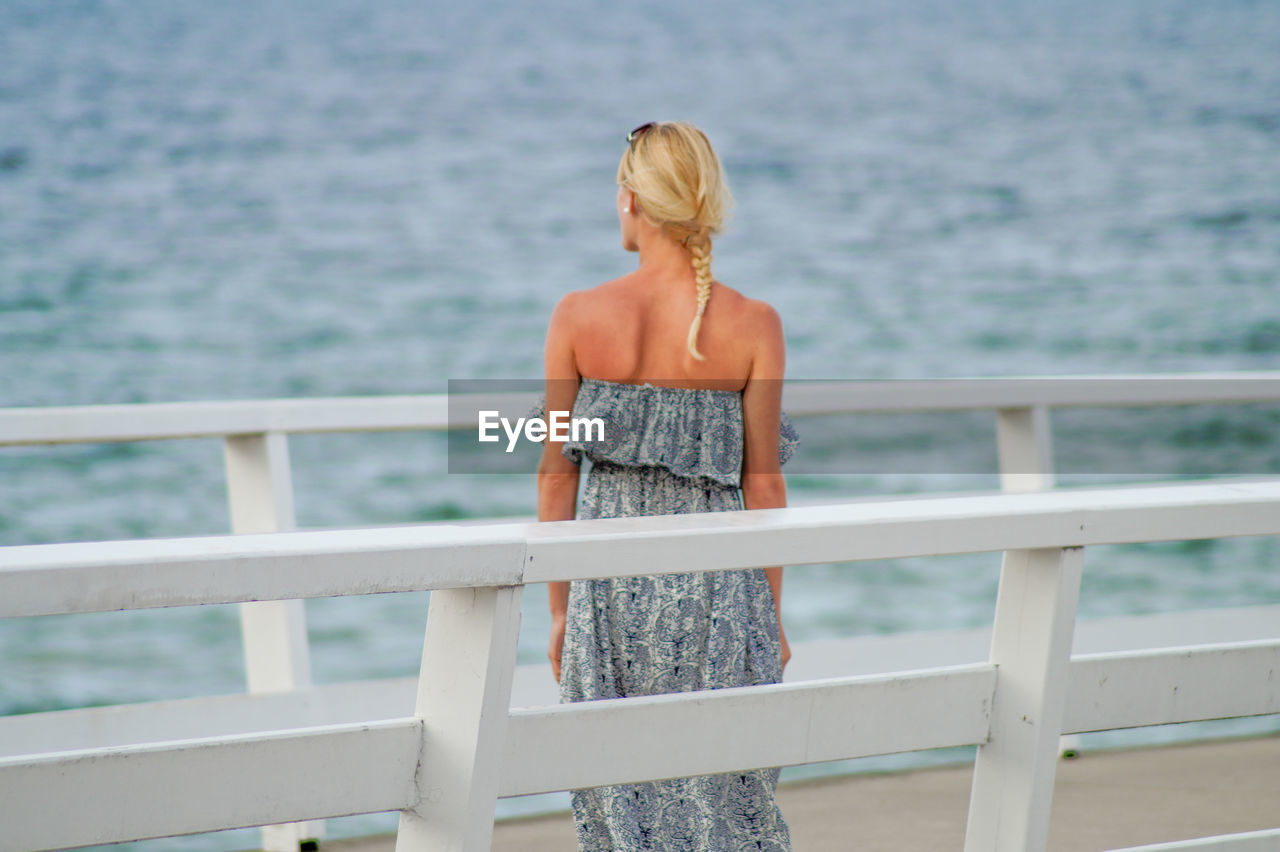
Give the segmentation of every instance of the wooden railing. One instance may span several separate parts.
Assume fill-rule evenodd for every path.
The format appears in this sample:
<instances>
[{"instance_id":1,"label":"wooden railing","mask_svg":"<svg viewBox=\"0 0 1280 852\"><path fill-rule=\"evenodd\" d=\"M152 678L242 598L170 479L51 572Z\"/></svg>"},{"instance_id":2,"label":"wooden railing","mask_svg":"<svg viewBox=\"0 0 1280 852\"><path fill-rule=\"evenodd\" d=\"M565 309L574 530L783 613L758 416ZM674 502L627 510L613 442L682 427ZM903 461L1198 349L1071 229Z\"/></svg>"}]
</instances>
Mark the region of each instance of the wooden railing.
<instances>
[{"instance_id":1,"label":"wooden railing","mask_svg":"<svg viewBox=\"0 0 1280 852\"><path fill-rule=\"evenodd\" d=\"M16 547L0 549L0 616L7 617L432 589L415 711L413 716L114 747L8 756L0 761L0 849L36 850L369 812L400 811L399 850L487 849L497 796L963 745L978 745L966 839L968 850L1044 849L1059 733L1280 712L1280 635L1254 642L1137 651L1070 659L1084 549L1099 544L1280 534L1280 481L1240 481L877 502L735 513L461 527L418 527ZM867 676L509 710L523 584L597 577L603 565L616 576L992 551L1005 552L987 662Z\"/></svg>"},{"instance_id":2,"label":"wooden railing","mask_svg":"<svg viewBox=\"0 0 1280 852\"><path fill-rule=\"evenodd\" d=\"M429 396L92 406L0 410L0 446L209 437L223 440L232 530L238 533L269 533L296 529L288 434L469 428L476 424L460 421L444 395ZM1280 372L1208 374L793 383L784 388L784 405L792 415L987 410L996 414L996 439L1003 491L1030 492L1053 487L1054 477L1049 418L1051 409L1090 406L1178 405L1280 401ZM270 601L250 583L246 588L241 618L249 693L266 697L311 686L310 661L301 596L286 595ZM276 850L297 850L299 840L318 834L317 826L275 826L264 836L264 846ZM532 401L531 393L526 400L506 398L508 406Z\"/></svg>"}]
</instances>

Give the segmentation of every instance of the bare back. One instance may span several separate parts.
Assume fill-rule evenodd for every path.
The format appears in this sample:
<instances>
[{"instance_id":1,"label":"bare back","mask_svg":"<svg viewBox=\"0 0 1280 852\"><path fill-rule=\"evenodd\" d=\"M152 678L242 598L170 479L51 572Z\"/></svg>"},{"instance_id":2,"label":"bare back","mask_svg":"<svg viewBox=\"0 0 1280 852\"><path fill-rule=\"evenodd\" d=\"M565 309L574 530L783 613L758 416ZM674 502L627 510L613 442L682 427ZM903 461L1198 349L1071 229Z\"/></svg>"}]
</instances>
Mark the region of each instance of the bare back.
<instances>
[{"instance_id":1,"label":"bare back","mask_svg":"<svg viewBox=\"0 0 1280 852\"><path fill-rule=\"evenodd\" d=\"M672 276L666 281L642 269L574 296L574 358L580 375L611 381L734 390L743 389L751 375L757 342L766 331L770 307L715 281L698 336L698 347L706 359L697 361L685 346L690 324L697 305L692 276Z\"/></svg>"},{"instance_id":2,"label":"bare back","mask_svg":"<svg viewBox=\"0 0 1280 852\"><path fill-rule=\"evenodd\" d=\"M552 316L545 349L548 409L572 410L580 376L614 382L742 391L745 437L743 468L744 493L749 507L773 502L773 495L757 500L753 495L754 473L770 475L769 489L782 489L778 456L778 430L781 407L781 383L785 369L785 344L780 318L771 306L714 281L697 342L705 360L694 359L687 346L688 329L696 308L696 292L691 273L660 274L643 266L635 272L588 290L571 292L561 299ZM549 441L544 449L542 470L566 472L573 467Z\"/></svg>"}]
</instances>

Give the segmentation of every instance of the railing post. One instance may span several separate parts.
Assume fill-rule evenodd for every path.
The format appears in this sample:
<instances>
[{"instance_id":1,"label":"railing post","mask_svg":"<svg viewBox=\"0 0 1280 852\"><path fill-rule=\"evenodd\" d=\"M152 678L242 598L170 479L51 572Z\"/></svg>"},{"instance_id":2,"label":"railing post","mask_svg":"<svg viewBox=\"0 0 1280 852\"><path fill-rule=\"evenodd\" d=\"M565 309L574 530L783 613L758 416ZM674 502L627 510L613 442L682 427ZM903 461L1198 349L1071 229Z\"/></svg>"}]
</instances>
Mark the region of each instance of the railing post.
<instances>
[{"instance_id":1,"label":"railing post","mask_svg":"<svg viewBox=\"0 0 1280 852\"><path fill-rule=\"evenodd\" d=\"M1035 405L1030 407L997 409L997 444L1002 490L1007 493L1024 493L1047 490L1055 487L1055 480L1049 410L1045 405ZM1077 754L1079 739L1075 734L1060 737L1059 753L1072 758Z\"/></svg>"},{"instance_id":2,"label":"railing post","mask_svg":"<svg viewBox=\"0 0 1280 852\"><path fill-rule=\"evenodd\" d=\"M997 445L1002 491L1018 493L1045 490L1054 487L1053 461L1049 409L1042 404L1027 407L997 409Z\"/></svg>"},{"instance_id":3,"label":"railing post","mask_svg":"<svg viewBox=\"0 0 1280 852\"><path fill-rule=\"evenodd\" d=\"M522 586L436 590L431 593L415 715L423 721L423 737L417 776L419 798L416 807L401 814L395 852L479 852L490 848L519 632Z\"/></svg>"},{"instance_id":4,"label":"railing post","mask_svg":"<svg viewBox=\"0 0 1280 852\"><path fill-rule=\"evenodd\" d=\"M237 534L288 531L296 528L291 472L286 433L272 433L228 436L223 440L232 532ZM311 686L310 661L303 600L247 602L239 607L248 692L253 693L291 691ZM269 852L296 852L301 848L310 848L323 834L323 821L263 827L262 834L263 849Z\"/></svg>"},{"instance_id":5,"label":"railing post","mask_svg":"<svg viewBox=\"0 0 1280 852\"><path fill-rule=\"evenodd\" d=\"M964 847L967 852L1037 852L1045 849L1056 768L1056 756L1064 709L1066 684L1083 561L1083 547L1005 551L993 628L990 660L997 668L989 740L978 747Z\"/></svg>"}]
</instances>

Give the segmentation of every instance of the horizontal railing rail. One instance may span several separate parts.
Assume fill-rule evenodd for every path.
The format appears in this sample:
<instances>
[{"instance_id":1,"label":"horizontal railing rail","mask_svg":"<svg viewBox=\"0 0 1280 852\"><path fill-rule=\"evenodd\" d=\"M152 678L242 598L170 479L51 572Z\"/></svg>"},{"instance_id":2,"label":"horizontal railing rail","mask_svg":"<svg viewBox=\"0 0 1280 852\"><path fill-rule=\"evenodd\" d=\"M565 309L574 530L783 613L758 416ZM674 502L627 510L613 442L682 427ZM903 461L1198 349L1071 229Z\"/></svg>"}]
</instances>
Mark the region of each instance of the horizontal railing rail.
<instances>
[{"instance_id":1,"label":"horizontal railing rail","mask_svg":"<svg viewBox=\"0 0 1280 852\"><path fill-rule=\"evenodd\" d=\"M1280 848L1280 828L1265 830L1146 845L1113 850L1110 852L1274 852Z\"/></svg>"},{"instance_id":2,"label":"horizontal railing rail","mask_svg":"<svg viewBox=\"0 0 1280 852\"><path fill-rule=\"evenodd\" d=\"M496 797L577 787L963 745L978 745L966 849L1044 849L1058 735L1067 732L1280 712L1280 636L1235 643L1069 657L1084 547L1104 543L1280 534L1280 481L1188 484L930 499L735 513L473 527L324 531L229 537L0 548L0 614L11 616L234 602L259 590L291 598L433 588L415 710L409 717L0 758L0 849L35 850L386 810L402 812L398 849L487 849ZM729 568L1005 550L989 660L969 664L774 685L509 710L522 583L598 577L603 563L612 575ZM58 804L69 799L90 804L68 811Z\"/></svg>"},{"instance_id":3,"label":"horizontal railing rail","mask_svg":"<svg viewBox=\"0 0 1280 852\"><path fill-rule=\"evenodd\" d=\"M0 409L0 446L153 440L229 436L277 432L291 434L431 430L476 427L470 418L474 404L456 406L451 416L448 394L154 403ZM1134 375L1029 376L903 380L791 381L784 385L784 408L793 415L976 411L1040 407L1059 408L1280 402L1280 371L1251 371ZM537 393L483 394L495 406L521 410L537 399ZM459 394L458 399L476 398L477 394Z\"/></svg>"},{"instance_id":4,"label":"horizontal railing rail","mask_svg":"<svg viewBox=\"0 0 1280 852\"><path fill-rule=\"evenodd\" d=\"M404 719L48 754L0 759L0 815L4 816L1 850L49 850L326 817L380 812L412 807L420 795L414 780L422 729L421 719Z\"/></svg>"},{"instance_id":5,"label":"horizontal railing rail","mask_svg":"<svg viewBox=\"0 0 1280 852\"><path fill-rule=\"evenodd\" d=\"M40 712L0 717L0 757L49 751L78 750L252 732L401 718L412 714L417 682L412 676L325 684L301 690L256 694L232 694ZM1070 720L1081 718L1072 708L1081 675L1074 674L1079 663L1120 653L1153 654L1198 644L1196 650L1273 640L1280 620L1280 605L1271 605L1080 620L1074 632L1070 682L1064 728L1072 727ZM787 669L787 682L886 674L933 667L962 666L986 661L991 639L990 627L858 636L791 643L794 656ZM559 702L558 691L547 662L516 666L510 705L514 708L547 706ZM1241 702L1260 707L1255 699L1242 694Z\"/></svg>"},{"instance_id":6,"label":"horizontal railing rail","mask_svg":"<svg viewBox=\"0 0 1280 852\"><path fill-rule=\"evenodd\" d=\"M284 729L401 718L412 714L417 682L413 676L326 684L295 691L255 694L234 694L40 712L0 717L0 757L39 752L86 749ZM1080 620L1075 627L1064 729L1085 730L1088 705L1073 709L1108 673L1096 666L1101 660L1121 667L1131 654L1141 657L1168 652L1199 656L1273 640L1280 624L1280 605L1271 605ZM859 636L792 643L793 657L787 669L787 682L886 674L929 668L969 665L986 661L992 635L989 627ZM516 666L510 705L515 708L555 705L560 698L547 662ZM1233 712L1233 700L1246 707L1265 706L1248 688L1222 689L1214 718L1249 715ZM1110 679L1108 702L1113 702L1119 679ZM1141 726L1156 715L1129 714ZM1118 713L1108 719L1114 727L1127 727ZM1145 692L1133 706L1161 698ZM1184 687L1179 699L1194 700ZM1078 674L1081 665L1094 668Z\"/></svg>"},{"instance_id":7,"label":"horizontal railing rail","mask_svg":"<svg viewBox=\"0 0 1280 852\"><path fill-rule=\"evenodd\" d=\"M1010 550L1275 534L1279 532L1280 479L1113 488L1081 488L1016 495L997 494L718 513L470 526L436 525L225 536L17 546L0 549L0 617L477 587L495 587L611 576L648 575L698 570L719 570Z\"/></svg>"}]
</instances>

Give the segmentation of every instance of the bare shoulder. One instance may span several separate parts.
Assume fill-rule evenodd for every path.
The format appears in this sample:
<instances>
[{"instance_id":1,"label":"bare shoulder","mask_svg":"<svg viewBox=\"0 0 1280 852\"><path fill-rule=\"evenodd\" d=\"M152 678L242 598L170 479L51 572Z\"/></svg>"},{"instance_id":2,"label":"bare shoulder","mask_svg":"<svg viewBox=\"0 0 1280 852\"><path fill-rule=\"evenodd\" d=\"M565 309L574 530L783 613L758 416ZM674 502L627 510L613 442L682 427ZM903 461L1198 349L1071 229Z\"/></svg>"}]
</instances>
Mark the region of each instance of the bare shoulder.
<instances>
[{"instance_id":1,"label":"bare shoulder","mask_svg":"<svg viewBox=\"0 0 1280 852\"><path fill-rule=\"evenodd\" d=\"M721 306L726 307L735 315L738 320L754 324L759 323L780 323L777 313L770 304L762 300L751 298L718 280L714 284L712 300Z\"/></svg>"},{"instance_id":2,"label":"bare shoulder","mask_svg":"<svg viewBox=\"0 0 1280 852\"><path fill-rule=\"evenodd\" d=\"M616 298L617 285L621 278L591 287L566 292L559 299L553 311L552 322L571 325L590 319L591 315L603 309L612 298Z\"/></svg>"},{"instance_id":3,"label":"bare shoulder","mask_svg":"<svg viewBox=\"0 0 1280 852\"><path fill-rule=\"evenodd\" d=\"M780 378L785 370L785 340L781 318L776 309L766 301L739 296L741 302L738 307L740 327L748 340L752 341L751 364L751 376L758 378Z\"/></svg>"},{"instance_id":4,"label":"bare shoulder","mask_svg":"<svg viewBox=\"0 0 1280 852\"><path fill-rule=\"evenodd\" d=\"M566 317L588 320L597 314L615 309L620 300L627 299L631 291L629 285L630 274L587 288L571 291L564 294L557 305L556 311L564 313Z\"/></svg>"},{"instance_id":5,"label":"bare shoulder","mask_svg":"<svg viewBox=\"0 0 1280 852\"><path fill-rule=\"evenodd\" d=\"M559 299L553 309L550 320L550 328L552 332L559 331L567 331L577 324L582 308L582 297L586 291L580 290L564 293Z\"/></svg>"},{"instance_id":6,"label":"bare shoulder","mask_svg":"<svg viewBox=\"0 0 1280 852\"><path fill-rule=\"evenodd\" d=\"M763 336L775 335L780 339L782 335L782 323L781 318L776 309L770 303L757 299L746 299L747 304L745 309L754 330Z\"/></svg>"},{"instance_id":7,"label":"bare shoulder","mask_svg":"<svg viewBox=\"0 0 1280 852\"><path fill-rule=\"evenodd\" d=\"M780 316L774 307L765 301L748 297L733 288L721 284L719 294L722 303L729 307L742 330L754 337L775 337L780 340L782 336L782 325Z\"/></svg>"}]
</instances>

